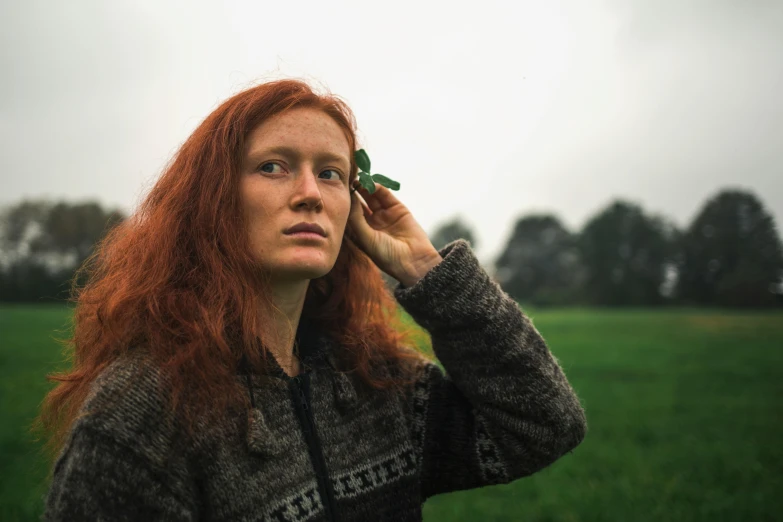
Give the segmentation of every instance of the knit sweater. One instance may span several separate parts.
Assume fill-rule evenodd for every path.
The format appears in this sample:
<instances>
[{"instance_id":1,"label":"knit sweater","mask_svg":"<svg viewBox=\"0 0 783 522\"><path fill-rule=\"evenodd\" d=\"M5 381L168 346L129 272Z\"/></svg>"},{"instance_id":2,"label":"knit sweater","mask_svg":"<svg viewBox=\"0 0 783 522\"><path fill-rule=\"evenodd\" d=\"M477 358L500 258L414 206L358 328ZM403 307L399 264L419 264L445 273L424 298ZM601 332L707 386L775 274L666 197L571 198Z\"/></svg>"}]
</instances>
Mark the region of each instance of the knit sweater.
<instances>
[{"instance_id":1,"label":"knit sweater","mask_svg":"<svg viewBox=\"0 0 783 522\"><path fill-rule=\"evenodd\" d=\"M392 291L397 301L431 336L433 351L443 367L423 359L415 366L415 384L395 393L374 390L350 373L339 371L336 342L313 328L300 328L302 375L291 379L270 359L275 370L266 375L236 375L252 392L254 407L207 426L192 438L181 439L157 388L161 373L138 356L121 358L107 368L95 382L55 464L45 507L44 520L245 521L420 521L423 501L437 494L512 482L547 467L582 442L587 430L585 412L557 360L521 308L483 270L466 240L458 239L439 250L443 260L411 287L398 286Z\"/></svg>"}]
</instances>

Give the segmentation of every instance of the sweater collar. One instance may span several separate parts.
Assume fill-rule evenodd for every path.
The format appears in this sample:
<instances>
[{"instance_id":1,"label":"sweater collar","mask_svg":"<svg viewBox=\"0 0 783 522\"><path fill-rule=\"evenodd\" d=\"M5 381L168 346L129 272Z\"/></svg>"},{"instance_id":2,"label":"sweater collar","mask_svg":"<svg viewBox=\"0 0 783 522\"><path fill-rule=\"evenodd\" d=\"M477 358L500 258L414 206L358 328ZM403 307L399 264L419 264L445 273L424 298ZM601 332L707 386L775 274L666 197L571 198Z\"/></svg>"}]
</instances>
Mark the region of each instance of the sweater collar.
<instances>
[{"instance_id":1,"label":"sweater collar","mask_svg":"<svg viewBox=\"0 0 783 522\"><path fill-rule=\"evenodd\" d=\"M321 331L311 320L302 318L296 333L296 340L299 344L301 373L309 373L315 370L326 370L332 384L331 388L337 408L343 414L357 405L358 397L356 389L348 375L340 370L335 352L337 345L332 339ZM271 455L278 454L283 450L282 441L275 437L268 424L272 419L267 419L256 399L254 391L254 378L247 372L246 359L243 363L247 387L251 401L251 407L248 414L247 444L252 453ZM269 358L270 368L267 378L277 387L288 387L292 378L285 373L273 357Z\"/></svg>"},{"instance_id":2,"label":"sweater collar","mask_svg":"<svg viewBox=\"0 0 783 522\"><path fill-rule=\"evenodd\" d=\"M299 359L302 372L325 367L333 359L332 355L335 345L331 338L322 333L313 320L302 315L295 336L295 343L299 348ZM270 356L266 358L268 363L266 376L284 380L291 379L284 371L274 357ZM236 372L245 376L249 372L247 358L243 355ZM253 381L258 379L258 375L253 375Z\"/></svg>"},{"instance_id":3,"label":"sweater collar","mask_svg":"<svg viewBox=\"0 0 783 522\"><path fill-rule=\"evenodd\" d=\"M309 318L303 315L300 319L295 336L295 343L298 347L298 354L301 370L303 372L308 372L316 368L320 368L324 366L333 347L326 336L322 334L315 323ZM270 375L284 380L290 379L273 357L269 358L270 366Z\"/></svg>"}]
</instances>

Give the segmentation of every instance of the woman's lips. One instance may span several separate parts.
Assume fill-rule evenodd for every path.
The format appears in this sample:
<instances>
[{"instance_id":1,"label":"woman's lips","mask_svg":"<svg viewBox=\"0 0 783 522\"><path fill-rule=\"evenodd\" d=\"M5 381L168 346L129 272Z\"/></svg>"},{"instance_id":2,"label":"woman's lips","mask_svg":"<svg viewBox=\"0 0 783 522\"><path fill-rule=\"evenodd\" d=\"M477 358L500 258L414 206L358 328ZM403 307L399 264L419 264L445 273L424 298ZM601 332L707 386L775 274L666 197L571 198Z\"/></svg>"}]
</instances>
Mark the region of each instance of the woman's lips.
<instances>
[{"instance_id":1,"label":"woman's lips","mask_svg":"<svg viewBox=\"0 0 783 522\"><path fill-rule=\"evenodd\" d=\"M296 232L294 233L286 234L286 235L302 239L312 239L321 240L326 239L321 235L314 232Z\"/></svg>"}]
</instances>

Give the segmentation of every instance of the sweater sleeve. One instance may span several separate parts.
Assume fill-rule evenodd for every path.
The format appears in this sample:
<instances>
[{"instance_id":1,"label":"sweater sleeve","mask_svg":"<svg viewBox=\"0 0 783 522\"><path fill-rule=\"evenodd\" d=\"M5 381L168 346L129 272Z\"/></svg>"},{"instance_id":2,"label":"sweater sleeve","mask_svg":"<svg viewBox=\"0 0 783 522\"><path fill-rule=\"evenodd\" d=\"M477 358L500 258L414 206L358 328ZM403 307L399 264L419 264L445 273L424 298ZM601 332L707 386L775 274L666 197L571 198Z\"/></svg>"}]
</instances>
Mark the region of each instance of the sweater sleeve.
<instances>
[{"instance_id":1,"label":"sweater sleeve","mask_svg":"<svg viewBox=\"0 0 783 522\"><path fill-rule=\"evenodd\" d=\"M45 502L44 521L99 520L190 521L198 518L198 489L172 414L164 405L160 371L146 359L140 350L122 357L110 364L92 384L90 393L82 406L65 444L54 465L51 484Z\"/></svg>"},{"instance_id":2,"label":"sweater sleeve","mask_svg":"<svg viewBox=\"0 0 783 522\"><path fill-rule=\"evenodd\" d=\"M196 520L193 512L178 499L168 485L165 473L134 451L103 433L86 427L75 429L55 466L52 483L46 500L43 521L101 520L124 521L171 521L180 522Z\"/></svg>"},{"instance_id":3,"label":"sweater sleeve","mask_svg":"<svg viewBox=\"0 0 783 522\"><path fill-rule=\"evenodd\" d=\"M484 271L467 242L460 238L440 250L443 260L412 287L398 286L394 291L395 297L416 322L430 333L434 353L445 369L427 361L417 367L416 381L407 398L410 425L421 473L423 499L442 493L510 482L543 469L580 444L587 431L585 412L557 360L549 350L542 337L516 303Z\"/></svg>"}]
</instances>

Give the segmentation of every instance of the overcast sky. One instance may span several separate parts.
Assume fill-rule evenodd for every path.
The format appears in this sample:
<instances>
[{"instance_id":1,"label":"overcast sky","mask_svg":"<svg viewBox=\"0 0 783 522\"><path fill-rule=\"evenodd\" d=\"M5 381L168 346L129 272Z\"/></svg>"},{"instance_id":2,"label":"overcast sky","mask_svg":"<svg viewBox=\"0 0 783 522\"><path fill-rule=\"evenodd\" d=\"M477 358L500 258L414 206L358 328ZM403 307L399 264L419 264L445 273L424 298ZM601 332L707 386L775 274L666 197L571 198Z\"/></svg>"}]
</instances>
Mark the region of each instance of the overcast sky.
<instances>
[{"instance_id":1,"label":"overcast sky","mask_svg":"<svg viewBox=\"0 0 783 522\"><path fill-rule=\"evenodd\" d=\"M751 189L782 224L783 208L783 1L684 0L415 2L318 2L90 1L26 1L5 1L0 8L0 206L28 198L96 199L130 213L156 179L167 160L201 120L228 96L263 80L297 76L343 97L357 114L360 144L369 151L375 170L401 182L399 197L428 232L458 214L476 233L479 258L490 263L503 247L518 217L535 212L556 212L573 231L614 198L624 198L686 226L707 198L726 186Z\"/></svg>"}]
</instances>

